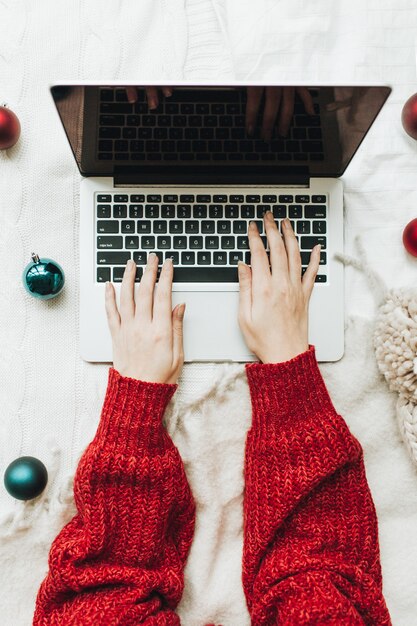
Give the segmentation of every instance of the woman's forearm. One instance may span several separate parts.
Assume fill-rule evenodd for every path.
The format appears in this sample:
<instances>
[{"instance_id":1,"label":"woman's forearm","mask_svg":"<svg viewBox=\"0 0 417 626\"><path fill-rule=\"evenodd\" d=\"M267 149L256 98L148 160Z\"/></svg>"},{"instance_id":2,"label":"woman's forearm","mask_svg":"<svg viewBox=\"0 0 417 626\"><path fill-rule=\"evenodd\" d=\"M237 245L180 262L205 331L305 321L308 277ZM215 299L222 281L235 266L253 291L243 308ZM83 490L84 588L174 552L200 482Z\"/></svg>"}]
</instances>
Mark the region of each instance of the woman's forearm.
<instances>
[{"instance_id":1,"label":"woman's forearm","mask_svg":"<svg viewBox=\"0 0 417 626\"><path fill-rule=\"evenodd\" d=\"M376 515L365 474L362 448L332 404L316 361L314 345L309 350L284 363L267 364L257 363L246 366L253 411L252 426L247 436L245 466L244 534L243 582L253 625L277 624L313 624L328 620L339 625L368 624L390 624L390 618L383 598Z\"/></svg>"},{"instance_id":2,"label":"woman's forearm","mask_svg":"<svg viewBox=\"0 0 417 626\"><path fill-rule=\"evenodd\" d=\"M177 388L176 384L145 382L122 376L114 368L110 368L107 389L99 425L95 436L81 457L74 480L74 494L78 513L62 530L52 544L49 556L49 571L38 592L33 625L40 626L111 623L179 624L179 618L174 612L183 592L183 569L191 543L194 529L195 507L179 453L161 423L166 406Z\"/></svg>"}]
</instances>

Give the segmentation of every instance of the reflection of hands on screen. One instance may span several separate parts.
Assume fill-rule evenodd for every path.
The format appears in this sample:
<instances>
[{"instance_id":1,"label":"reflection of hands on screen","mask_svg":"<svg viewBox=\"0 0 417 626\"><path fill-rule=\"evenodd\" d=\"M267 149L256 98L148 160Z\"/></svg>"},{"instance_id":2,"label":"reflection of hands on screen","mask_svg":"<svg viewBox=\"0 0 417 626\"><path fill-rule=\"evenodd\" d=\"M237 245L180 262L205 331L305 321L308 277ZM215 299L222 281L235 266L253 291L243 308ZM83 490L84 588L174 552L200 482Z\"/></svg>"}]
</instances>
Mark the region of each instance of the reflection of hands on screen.
<instances>
[{"instance_id":1,"label":"reflection of hands on screen","mask_svg":"<svg viewBox=\"0 0 417 626\"><path fill-rule=\"evenodd\" d=\"M261 133L261 138L265 140L271 140L274 128L277 122L278 134L283 137L287 136L291 123L294 111L294 103L296 93L303 102L307 114L314 115L314 104L310 93L306 87L257 87L247 87L246 117L245 121L246 131L249 136L254 135L259 109L265 92ZM158 107L159 101L158 87L150 86L145 88L146 97L149 109L154 109ZM126 87L127 100L132 103L136 102L138 97L137 87ZM167 97L171 96L173 92L173 87L161 87L162 94Z\"/></svg>"},{"instance_id":2,"label":"reflection of hands on screen","mask_svg":"<svg viewBox=\"0 0 417 626\"><path fill-rule=\"evenodd\" d=\"M145 88L146 97L149 109L154 109L158 107L159 101L158 88L153 86ZM126 87L126 92L127 98L129 103L133 103L137 101L138 97L137 88L135 87ZM171 96L173 91L172 87L165 86L161 88L163 95L167 97Z\"/></svg>"},{"instance_id":3,"label":"reflection of hands on screen","mask_svg":"<svg viewBox=\"0 0 417 626\"><path fill-rule=\"evenodd\" d=\"M306 87L277 87L247 87L246 123L246 130L249 136L254 134L259 109L265 92L264 104L261 134L261 138L265 140L270 140L272 136L275 125L277 124L278 134L283 137L287 136L291 123L294 111L294 103L296 94L300 97L304 105L306 113L310 115L314 115L314 104L310 93Z\"/></svg>"}]
</instances>

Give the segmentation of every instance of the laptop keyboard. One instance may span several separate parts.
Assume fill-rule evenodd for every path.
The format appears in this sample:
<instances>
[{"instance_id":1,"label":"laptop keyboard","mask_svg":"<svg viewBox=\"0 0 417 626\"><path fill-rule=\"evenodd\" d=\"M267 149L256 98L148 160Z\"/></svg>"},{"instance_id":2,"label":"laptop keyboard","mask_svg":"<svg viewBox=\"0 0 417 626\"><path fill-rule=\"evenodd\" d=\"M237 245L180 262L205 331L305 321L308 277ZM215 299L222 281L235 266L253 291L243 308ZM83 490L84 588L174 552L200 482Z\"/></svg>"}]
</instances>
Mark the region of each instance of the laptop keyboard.
<instances>
[{"instance_id":1,"label":"laptop keyboard","mask_svg":"<svg viewBox=\"0 0 417 626\"><path fill-rule=\"evenodd\" d=\"M223 90L199 90L175 89L171 97L161 98L157 108L153 110L148 109L144 89L138 89L138 101L132 104L127 102L126 89L100 89L97 157L99 161L129 162L134 161L150 162L155 161L222 161L231 162L254 161L283 161L292 162L324 160L318 91L310 89L316 115L306 115L302 101L297 97L294 104L294 114L287 138L278 137L276 128L271 142L260 139L263 112L260 108L253 137L248 136L245 127L246 90L239 89Z\"/></svg>"},{"instance_id":2,"label":"laptop keyboard","mask_svg":"<svg viewBox=\"0 0 417 626\"><path fill-rule=\"evenodd\" d=\"M269 259L269 247L263 225L263 213L271 209L280 232L282 219L289 217L299 244L303 275L307 267L313 247L321 243L320 267L315 282L327 283L327 195L272 193L267 190L244 190L240 193L228 193L221 190L210 193L184 193L183 189L164 194L155 193L144 190L140 193L123 192L95 193L96 209L96 282L121 282L127 261L132 258L137 263L136 282L140 281L149 253L154 252L159 256L158 277L165 258L172 257L174 267L173 282L238 282L237 264L240 259L250 265L250 253L247 233L250 220L255 220Z\"/></svg>"}]
</instances>

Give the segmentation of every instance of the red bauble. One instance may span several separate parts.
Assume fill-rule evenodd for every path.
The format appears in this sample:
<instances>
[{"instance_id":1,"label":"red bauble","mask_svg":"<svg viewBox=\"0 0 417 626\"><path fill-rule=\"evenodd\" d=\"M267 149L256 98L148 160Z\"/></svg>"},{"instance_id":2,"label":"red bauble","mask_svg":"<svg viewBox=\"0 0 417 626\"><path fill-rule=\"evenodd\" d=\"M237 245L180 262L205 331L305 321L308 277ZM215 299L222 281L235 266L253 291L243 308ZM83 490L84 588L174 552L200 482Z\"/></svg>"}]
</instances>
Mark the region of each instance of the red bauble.
<instances>
[{"instance_id":1,"label":"red bauble","mask_svg":"<svg viewBox=\"0 0 417 626\"><path fill-rule=\"evenodd\" d=\"M15 114L9 109L4 106L0 106L0 149L6 149L15 145L19 138L21 129L19 120Z\"/></svg>"},{"instance_id":2,"label":"red bauble","mask_svg":"<svg viewBox=\"0 0 417 626\"><path fill-rule=\"evenodd\" d=\"M403 232L403 242L404 246L408 252L412 255L417 257L417 218L409 222L405 228Z\"/></svg>"},{"instance_id":3,"label":"red bauble","mask_svg":"<svg viewBox=\"0 0 417 626\"><path fill-rule=\"evenodd\" d=\"M417 139L417 93L409 98L404 105L402 112L402 122L404 129L412 138Z\"/></svg>"}]
</instances>

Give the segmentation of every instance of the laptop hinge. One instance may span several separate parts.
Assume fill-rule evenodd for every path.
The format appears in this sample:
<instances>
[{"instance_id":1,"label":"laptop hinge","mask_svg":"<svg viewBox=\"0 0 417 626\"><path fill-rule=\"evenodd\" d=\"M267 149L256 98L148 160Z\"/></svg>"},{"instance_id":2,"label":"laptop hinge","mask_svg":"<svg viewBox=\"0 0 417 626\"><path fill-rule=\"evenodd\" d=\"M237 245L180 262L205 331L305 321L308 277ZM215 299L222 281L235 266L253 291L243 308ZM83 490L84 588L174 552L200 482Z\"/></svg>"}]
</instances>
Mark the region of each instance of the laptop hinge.
<instances>
[{"instance_id":1,"label":"laptop hinge","mask_svg":"<svg viewBox=\"0 0 417 626\"><path fill-rule=\"evenodd\" d=\"M114 186L165 185L241 185L250 186L255 185L308 186L310 177L308 167L304 166L256 166L249 168L231 165L215 166L178 166L170 164L169 166L152 167L141 166L115 167L114 174Z\"/></svg>"}]
</instances>

